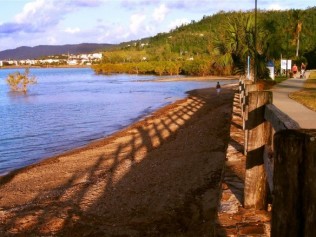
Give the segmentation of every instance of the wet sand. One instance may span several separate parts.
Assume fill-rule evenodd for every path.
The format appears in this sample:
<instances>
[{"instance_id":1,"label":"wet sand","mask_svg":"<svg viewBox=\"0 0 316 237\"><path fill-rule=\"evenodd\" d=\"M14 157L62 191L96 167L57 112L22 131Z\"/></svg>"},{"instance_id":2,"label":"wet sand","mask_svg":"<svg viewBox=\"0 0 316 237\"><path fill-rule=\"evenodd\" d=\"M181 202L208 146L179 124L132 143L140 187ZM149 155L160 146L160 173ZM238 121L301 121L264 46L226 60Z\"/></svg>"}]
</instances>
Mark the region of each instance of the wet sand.
<instances>
[{"instance_id":1,"label":"wet sand","mask_svg":"<svg viewBox=\"0 0 316 237\"><path fill-rule=\"evenodd\" d=\"M157 111L150 116L109 137L92 143L86 146L22 169L0 178L0 236L145 236L213 236L220 193L220 182L225 160L228 142L234 92L233 86L222 88L220 95L216 94L215 88L202 89L191 91L187 98L176 102Z\"/></svg>"}]
</instances>

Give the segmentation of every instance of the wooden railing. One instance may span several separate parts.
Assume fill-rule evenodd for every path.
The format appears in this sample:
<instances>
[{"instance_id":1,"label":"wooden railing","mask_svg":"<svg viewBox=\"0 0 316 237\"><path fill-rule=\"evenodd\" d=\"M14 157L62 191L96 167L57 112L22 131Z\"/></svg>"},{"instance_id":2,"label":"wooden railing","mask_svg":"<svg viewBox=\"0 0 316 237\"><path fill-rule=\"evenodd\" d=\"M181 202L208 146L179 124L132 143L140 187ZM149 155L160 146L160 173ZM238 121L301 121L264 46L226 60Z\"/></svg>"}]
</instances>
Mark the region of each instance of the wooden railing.
<instances>
[{"instance_id":1,"label":"wooden railing","mask_svg":"<svg viewBox=\"0 0 316 237\"><path fill-rule=\"evenodd\" d=\"M245 147L244 152L246 156L246 167L244 197L244 208L265 209L267 206L267 198L269 191L272 195L272 223L271 237L288 236L316 236L316 130L302 130L297 123L272 104L272 92L263 90L259 85L254 84L248 80L240 80L239 87L243 121L243 127L245 131Z\"/></svg>"}]
</instances>

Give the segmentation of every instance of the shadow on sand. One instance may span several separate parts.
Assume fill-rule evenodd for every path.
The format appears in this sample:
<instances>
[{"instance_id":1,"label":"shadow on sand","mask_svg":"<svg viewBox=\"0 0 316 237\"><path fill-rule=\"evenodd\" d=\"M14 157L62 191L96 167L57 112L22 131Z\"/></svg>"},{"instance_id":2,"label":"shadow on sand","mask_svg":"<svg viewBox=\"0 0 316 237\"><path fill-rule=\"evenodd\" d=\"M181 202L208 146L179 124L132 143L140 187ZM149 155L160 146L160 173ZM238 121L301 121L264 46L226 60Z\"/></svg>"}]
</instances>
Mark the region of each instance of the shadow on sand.
<instances>
[{"instance_id":1,"label":"shadow on sand","mask_svg":"<svg viewBox=\"0 0 316 237\"><path fill-rule=\"evenodd\" d=\"M229 137L229 128L232 114L233 90L223 89L220 95L216 96L215 89L190 91L188 99L169 106L157 112L153 115L116 134L105 140L18 171L0 179L0 236L7 236L202 236L215 236L214 230L220 193L220 183Z\"/></svg>"}]
</instances>

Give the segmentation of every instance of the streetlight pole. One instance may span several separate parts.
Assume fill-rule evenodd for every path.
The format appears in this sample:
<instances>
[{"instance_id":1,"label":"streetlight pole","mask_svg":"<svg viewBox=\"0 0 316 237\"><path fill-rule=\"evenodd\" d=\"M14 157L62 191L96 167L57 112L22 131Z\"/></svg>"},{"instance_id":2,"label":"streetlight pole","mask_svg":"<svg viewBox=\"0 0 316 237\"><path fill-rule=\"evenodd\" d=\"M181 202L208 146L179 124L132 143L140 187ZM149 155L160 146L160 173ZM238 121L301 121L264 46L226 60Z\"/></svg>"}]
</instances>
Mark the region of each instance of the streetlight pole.
<instances>
[{"instance_id":1,"label":"streetlight pole","mask_svg":"<svg viewBox=\"0 0 316 237\"><path fill-rule=\"evenodd\" d=\"M254 83L258 82L257 81L257 0L255 0L255 27L254 44Z\"/></svg>"}]
</instances>

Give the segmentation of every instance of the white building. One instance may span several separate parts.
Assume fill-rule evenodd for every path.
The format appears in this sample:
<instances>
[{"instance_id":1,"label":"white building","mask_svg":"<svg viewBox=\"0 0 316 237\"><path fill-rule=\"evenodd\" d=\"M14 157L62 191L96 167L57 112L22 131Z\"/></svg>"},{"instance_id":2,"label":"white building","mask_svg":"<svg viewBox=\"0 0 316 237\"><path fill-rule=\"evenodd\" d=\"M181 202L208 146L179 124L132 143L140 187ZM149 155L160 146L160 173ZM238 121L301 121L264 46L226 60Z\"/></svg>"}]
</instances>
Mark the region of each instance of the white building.
<instances>
[{"instance_id":1,"label":"white building","mask_svg":"<svg viewBox=\"0 0 316 237\"><path fill-rule=\"evenodd\" d=\"M14 65L17 66L18 64L19 63L15 60L10 60L6 62L10 65Z\"/></svg>"},{"instance_id":2,"label":"white building","mask_svg":"<svg viewBox=\"0 0 316 237\"><path fill-rule=\"evenodd\" d=\"M78 61L74 59L72 60L68 60L67 63L69 65L78 65Z\"/></svg>"},{"instance_id":3,"label":"white building","mask_svg":"<svg viewBox=\"0 0 316 237\"><path fill-rule=\"evenodd\" d=\"M57 59L43 59L45 60L40 60L40 63L45 64L59 63L59 60Z\"/></svg>"},{"instance_id":4,"label":"white building","mask_svg":"<svg viewBox=\"0 0 316 237\"><path fill-rule=\"evenodd\" d=\"M93 54L92 55L93 59L102 59L102 53L95 53Z\"/></svg>"}]
</instances>

